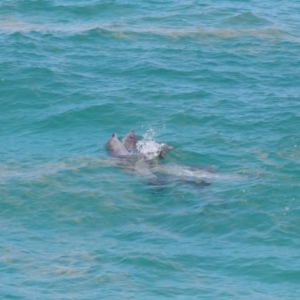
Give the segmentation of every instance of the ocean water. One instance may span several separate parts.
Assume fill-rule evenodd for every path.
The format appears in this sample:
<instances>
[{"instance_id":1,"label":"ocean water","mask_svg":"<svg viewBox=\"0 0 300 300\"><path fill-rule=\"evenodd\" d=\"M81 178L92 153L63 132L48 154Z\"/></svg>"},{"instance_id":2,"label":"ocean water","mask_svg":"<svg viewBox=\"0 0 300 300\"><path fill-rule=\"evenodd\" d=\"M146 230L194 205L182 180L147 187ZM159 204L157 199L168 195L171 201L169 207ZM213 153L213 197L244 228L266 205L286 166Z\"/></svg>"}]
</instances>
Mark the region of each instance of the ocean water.
<instances>
[{"instance_id":1,"label":"ocean water","mask_svg":"<svg viewBox=\"0 0 300 300\"><path fill-rule=\"evenodd\" d=\"M0 225L0 299L291 299L298 299L300 290L300 198L299 170L300 152L299 122L300 118L300 1L284 1L172 1L81 0L71 1L45 0L2 0L0 4ZM148 178L113 165L107 156L104 145L114 131L121 138L131 130L135 130L140 140L167 144L174 147L158 165L214 166L216 177L207 187L181 178L157 185L151 185Z\"/></svg>"}]
</instances>

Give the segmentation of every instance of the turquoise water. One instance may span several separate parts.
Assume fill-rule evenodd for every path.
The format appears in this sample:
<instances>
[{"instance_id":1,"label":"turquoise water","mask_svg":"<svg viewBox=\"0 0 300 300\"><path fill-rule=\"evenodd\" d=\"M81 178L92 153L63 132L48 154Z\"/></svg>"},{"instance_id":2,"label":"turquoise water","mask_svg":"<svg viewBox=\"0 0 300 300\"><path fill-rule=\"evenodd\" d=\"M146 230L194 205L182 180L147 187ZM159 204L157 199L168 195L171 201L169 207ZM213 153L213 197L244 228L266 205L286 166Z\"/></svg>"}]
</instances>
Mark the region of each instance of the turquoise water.
<instances>
[{"instance_id":1,"label":"turquoise water","mask_svg":"<svg viewBox=\"0 0 300 300\"><path fill-rule=\"evenodd\" d=\"M1 228L0 259L0 299L287 299L298 299L300 290L299 220L300 204L299 168L300 72L300 3L295 1L209 1L115 1L24 1L2 0L0 6L0 94L1 104L0 125L0 224ZM154 142L170 144L174 148L160 164L171 164L214 166L219 174L231 174L227 180L216 180L204 187L178 180L161 186L150 186L147 179L120 169L110 163L104 145L114 131L122 138L130 129L134 129L141 140L146 133Z\"/></svg>"}]
</instances>

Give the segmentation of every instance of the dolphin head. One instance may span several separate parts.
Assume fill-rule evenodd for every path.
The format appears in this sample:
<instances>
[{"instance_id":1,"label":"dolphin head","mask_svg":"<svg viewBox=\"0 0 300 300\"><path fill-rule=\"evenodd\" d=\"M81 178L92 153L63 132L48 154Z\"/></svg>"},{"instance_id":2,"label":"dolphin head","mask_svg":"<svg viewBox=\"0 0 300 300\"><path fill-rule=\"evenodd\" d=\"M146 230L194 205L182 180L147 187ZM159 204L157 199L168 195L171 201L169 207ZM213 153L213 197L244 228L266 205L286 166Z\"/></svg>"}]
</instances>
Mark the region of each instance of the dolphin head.
<instances>
[{"instance_id":1,"label":"dolphin head","mask_svg":"<svg viewBox=\"0 0 300 300\"><path fill-rule=\"evenodd\" d=\"M122 143L119 141L116 133L113 133L111 138L106 142L105 146L107 151L109 155L114 156L120 156L129 155L129 153Z\"/></svg>"},{"instance_id":2,"label":"dolphin head","mask_svg":"<svg viewBox=\"0 0 300 300\"><path fill-rule=\"evenodd\" d=\"M133 152L137 151L137 141L138 141L134 130L131 130L123 139L122 141L124 146L129 152Z\"/></svg>"}]
</instances>

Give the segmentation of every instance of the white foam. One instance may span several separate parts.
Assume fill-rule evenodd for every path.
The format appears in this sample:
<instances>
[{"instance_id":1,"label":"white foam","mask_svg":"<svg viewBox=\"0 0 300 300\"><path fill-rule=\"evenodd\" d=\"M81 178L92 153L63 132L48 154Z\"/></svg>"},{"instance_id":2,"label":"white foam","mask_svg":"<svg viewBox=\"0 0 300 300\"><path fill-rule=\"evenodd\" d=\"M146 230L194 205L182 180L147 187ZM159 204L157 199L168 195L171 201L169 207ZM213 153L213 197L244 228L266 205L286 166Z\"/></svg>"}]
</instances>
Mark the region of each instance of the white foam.
<instances>
[{"instance_id":1,"label":"white foam","mask_svg":"<svg viewBox=\"0 0 300 300\"><path fill-rule=\"evenodd\" d=\"M158 144L160 143L155 142L154 137L155 137L155 133L153 129L148 129L144 135L143 134L143 139L137 143L137 150L141 153L145 155L148 159L153 159L158 157L163 149L166 145L164 143Z\"/></svg>"}]
</instances>

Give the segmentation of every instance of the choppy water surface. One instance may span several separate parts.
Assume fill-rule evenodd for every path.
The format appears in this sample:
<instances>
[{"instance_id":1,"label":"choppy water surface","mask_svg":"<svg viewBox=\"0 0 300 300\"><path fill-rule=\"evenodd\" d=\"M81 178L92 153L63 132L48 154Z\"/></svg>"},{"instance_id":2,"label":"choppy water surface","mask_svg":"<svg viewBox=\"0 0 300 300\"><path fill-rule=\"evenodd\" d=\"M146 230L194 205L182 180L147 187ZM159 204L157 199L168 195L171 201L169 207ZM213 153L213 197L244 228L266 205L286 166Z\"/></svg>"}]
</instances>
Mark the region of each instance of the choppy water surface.
<instances>
[{"instance_id":1,"label":"choppy water surface","mask_svg":"<svg viewBox=\"0 0 300 300\"><path fill-rule=\"evenodd\" d=\"M241 1L201 1L142 1L135 3L124 1L4 1L0 5L0 96L1 102L0 127L0 214L1 240L0 247L0 299L297 299L300 291L299 192L300 46L299 24L300 6L299 2ZM134 128L140 140L169 144L174 148L159 165L215 166L218 175L208 187L184 180L169 180L160 185L149 184L149 179L119 168L108 159L104 145L114 131L122 137Z\"/></svg>"}]
</instances>

